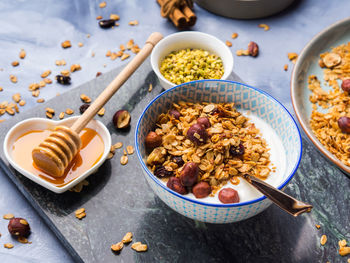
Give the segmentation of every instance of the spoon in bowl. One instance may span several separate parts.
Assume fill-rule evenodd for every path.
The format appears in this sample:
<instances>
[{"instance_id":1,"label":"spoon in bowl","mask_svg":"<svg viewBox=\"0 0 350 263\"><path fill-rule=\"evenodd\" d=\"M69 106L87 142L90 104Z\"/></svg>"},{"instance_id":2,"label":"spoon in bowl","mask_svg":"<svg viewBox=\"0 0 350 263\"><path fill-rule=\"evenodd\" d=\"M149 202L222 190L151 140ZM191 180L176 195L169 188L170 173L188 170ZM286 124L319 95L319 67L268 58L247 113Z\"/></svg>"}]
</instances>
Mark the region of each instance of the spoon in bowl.
<instances>
[{"instance_id":1,"label":"spoon in bowl","mask_svg":"<svg viewBox=\"0 0 350 263\"><path fill-rule=\"evenodd\" d=\"M265 195L265 196L282 209L295 217L305 212L310 212L313 206L309 204L307 204L292 197L283 192L276 188L268 184L262 180L248 174L244 174L242 177L259 191Z\"/></svg>"}]
</instances>

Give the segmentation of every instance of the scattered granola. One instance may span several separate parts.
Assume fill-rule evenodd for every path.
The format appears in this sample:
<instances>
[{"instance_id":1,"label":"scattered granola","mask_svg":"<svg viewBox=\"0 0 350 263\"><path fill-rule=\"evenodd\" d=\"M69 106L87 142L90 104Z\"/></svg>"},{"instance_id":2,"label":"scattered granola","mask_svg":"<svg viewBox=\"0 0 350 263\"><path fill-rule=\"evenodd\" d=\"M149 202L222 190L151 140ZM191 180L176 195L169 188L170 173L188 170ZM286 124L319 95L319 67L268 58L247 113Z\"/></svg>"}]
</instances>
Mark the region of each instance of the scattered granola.
<instances>
[{"instance_id":1,"label":"scattered granola","mask_svg":"<svg viewBox=\"0 0 350 263\"><path fill-rule=\"evenodd\" d=\"M114 154L113 152L109 152L107 156L107 159L109 159L113 158Z\"/></svg>"},{"instance_id":2,"label":"scattered granola","mask_svg":"<svg viewBox=\"0 0 350 263\"><path fill-rule=\"evenodd\" d=\"M29 240L25 237L20 236L20 237L17 238L17 241L23 244L30 244L33 242L27 241Z\"/></svg>"},{"instance_id":3,"label":"scattered granola","mask_svg":"<svg viewBox=\"0 0 350 263\"><path fill-rule=\"evenodd\" d=\"M131 39L127 42L126 47L129 51L133 46L134 44L134 41L135 40Z\"/></svg>"},{"instance_id":4,"label":"scattered granola","mask_svg":"<svg viewBox=\"0 0 350 263\"><path fill-rule=\"evenodd\" d=\"M131 155L134 153L134 149L133 146L130 145L126 147L127 152L130 156Z\"/></svg>"},{"instance_id":5,"label":"scattered granola","mask_svg":"<svg viewBox=\"0 0 350 263\"><path fill-rule=\"evenodd\" d=\"M103 17L100 15L96 17L96 20L101 20Z\"/></svg>"},{"instance_id":6,"label":"scattered granola","mask_svg":"<svg viewBox=\"0 0 350 263\"><path fill-rule=\"evenodd\" d=\"M320 240L320 244L323 246L326 244L327 240L327 236L326 235L322 235Z\"/></svg>"},{"instance_id":7,"label":"scattered granola","mask_svg":"<svg viewBox=\"0 0 350 263\"><path fill-rule=\"evenodd\" d=\"M298 54L296 53L291 52L291 53L286 54L288 55L288 59L294 64L295 64L298 57Z\"/></svg>"},{"instance_id":8,"label":"scattered granola","mask_svg":"<svg viewBox=\"0 0 350 263\"><path fill-rule=\"evenodd\" d=\"M259 24L258 26L259 28L263 28L265 32L266 31L267 31L271 28L266 24Z\"/></svg>"},{"instance_id":9,"label":"scattered granola","mask_svg":"<svg viewBox=\"0 0 350 263\"><path fill-rule=\"evenodd\" d=\"M68 107L65 111L66 114L68 115L72 115L74 112L75 111L69 108Z\"/></svg>"},{"instance_id":10,"label":"scattered granola","mask_svg":"<svg viewBox=\"0 0 350 263\"><path fill-rule=\"evenodd\" d=\"M139 24L138 20L133 20L128 23L128 24L132 26L135 26Z\"/></svg>"},{"instance_id":11,"label":"scattered granola","mask_svg":"<svg viewBox=\"0 0 350 263\"><path fill-rule=\"evenodd\" d=\"M149 85L148 92L151 92L153 90L153 86L151 82Z\"/></svg>"},{"instance_id":12,"label":"scattered granola","mask_svg":"<svg viewBox=\"0 0 350 263\"><path fill-rule=\"evenodd\" d=\"M42 103L46 101L42 98L38 98L40 99L37 99L37 103Z\"/></svg>"},{"instance_id":13,"label":"scattered granola","mask_svg":"<svg viewBox=\"0 0 350 263\"><path fill-rule=\"evenodd\" d=\"M322 228L321 227L319 224L317 224L314 226L318 229Z\"/></svg>"},{"instance_id":14,"label":"scattered granola","mask_svg":"<svg viewBox=\"0 0 350 263\"><path fill-rule=\"evenodd\" d=\"M85 217L86 217L85 208L79 208L81 209L77 209L75 212L75 214L76 218L81 219Z\"/></svg>"},{"instance_id":15,"label":"scattered granola","mask_svg":"<svg viewBox=\"0 0 350 263\"><path fill-rule=\"evenodd\" d=\"M84 180L82 181L70 189L68 190L74 192L79 192L77 193L81 192L84 186L88 186L89 184L90 183L86 180Z\"/></svg>"},{"instance_id":16,"label":"scattered granola","mask_svg":"<svg viewBox=\"0 0 350 263\"><path fill-rule=\"evenodd\" d=\"M238 33L232 33L231 37L232 39L236 39L238 37Z\"/></svg>"},{"instance_id":17,"label":"scattered granola","mask_svg":"<svg viewBox=\"0 0 350 263\"><path fill-rule=\"evenodd\" d=\"M116 21L118 21L120 18L120 16L116 14L111 14L110 17L110 19L112 19Z\"/></svg>"},{"instance_id":18,"label":"scattered granola","mask_svg":"<svg viewBox=\"0 0 350 263\"><path fill-rule=\"evenodd\" d=\"M20 99L21 101L21 97L20 93L17 93L13 95L12 98L16 103L19 103Z\"/></svg>"},{"instance_id":19,"label":"scattered granola","mask_svg":"<svg viewBox=\"0 0 350 263\"><path fill-rule=\"evenodd\" d=\"M102 117L103 115L104 117L105 112L105 108L101 108L98 112L97 114Z\"/></svg>"},{"instance_id":20,"label":"scattered granola","mask_svg":"<svg viewBox=\"0 0 350 263\"><path fill-rule=\"evenodd\" d=\"M70 71L68 70L62 70L61 73L62 76L66 77L70 76Z\"/></svg>"},{"instance_id":21,"label":"scattered granola","mask_svg":"<svg viewBox=\"0 0 350 263\"><path fill-rule=\"evenodd\" d=\"M41 74L41 77L44 78L48 77L51 73L51 70L47 70Z\"/></svg>"},{"instance_id":22,"label":"scattered granola","mask_svg":"<svg viewBox=\"0 0 350 263\"><path fill-rule=\"evenodd\" d=\"M124 53L123 54L121 57L121 59L122 61L130 57L130 54Z\"/></svg>"},{"instance_id":23,"label":"scattered granola","mask_svg":"<svg viewBox=\"0 0 350 263\"><path fill-rule=\"evenodd\" d=\"M83 43L82 42L78 42L78 46L81 47L83 47Z\"/></svg>"},{"instance_id":24,"label":"scattered granola","mask_svg":"<svg viewBox=\"0 0 350 263\"><path fill-rule=\"evenodd\" d=\"M57 66L62 66L66 65L66 61L63 59L61 60L56 60L55 63Z\"/></svg>"},{"instance_id":25,"label":"scattered granola","mask_svg":"<svg viewBox=\"0 0 350 263\"><path fill-rule=\"evenodd\" d=\"M14 75L10 75L10 81L13 83L17 83L17 77Z\"/></svg>"},{"instance_id":26,"label":"scattered granola","mask_svg":"<svg viewBox=\"0 0 350 263\"><path fill-rule=\"evenodd\" d=\"M15 246L11 243L5 243L4 245L4 249L5 248L11 249Z\"/></svg>"},{"instance_id":27,"label":"scattered granola","mask_svg":"<svg viewBox=\"0 0 350 263\"><path fill-rule=\"evenodd\" d=\"M122 240L122 243L126 244L131 242L132 240L133 234L130 232L129 232L125 234Z\"/></svg>"},{"instance_id":28,"label":"scattered granola","mask_svg":"<svg viewBox=\"0 0 350 263\"><path fill-rule=\"evenodd\" d=\"M120 162L122 165L126 165L128 162L128 156L127 155L123 155L120 160Z\"/></svg>"},{"instance_id":29,"label":"scattered granola","mask_svg":"<svg viewBox=\"0 0 350 263\"><path fill-rule=\"evenodd\" d=\"M238 50L236 52L237 57L238 56L248 56L249 54L249 50L245 50L242 49Z\"/></svg>"},{"instance_id":30,"label":"scattered granola","mask_svg":"<svg viewBox=\"0 0 350 263\"><path fill-rule=\"evenodd\" d=\"M10 64L14 67L15 67L19 65L19 62L18 61L14 61Z\"/></svg>"},{"instance_id":31,"label":"scattered granola","mask_svg":"<svg viewBox=\"0 0 350 263\"><path fill-rule=\"evenodd\" d=\"M225 42L228 47L232 47L232 42L231 42L227 40L225 41L227 42Z\"/></svg>"},{"instance_id":32,"label":"scattered granola","mask_svg":"<svg viewBox=\"0 0 350 263\"><path fill-rule=\"evenodd\" d=\"M138 252L143 252L147 251L148 248L146 244L142 244L141 242L136 242L132 244L131 247L134 250Z\"/></svg>"},{"instance_id":33,"label":"scattered granola","mask_svg":"<svg viewBox=\"0 0 350 263\"><path fill-rule=\"evenodd\" d=\"M65 115L64 111L63 113L62 111L59 115L59 119L63 119Z\"/></svg>"},{"instance_id":34,"label":"scattered granola","mask_svg":"<svg viewBox=\"0 0 350 263\"><path fill-rule=\"evenodd\" d=\"M61 43L62 48L67 49L65 48L70 48L71 46L71 42L68 40L65 41Z\"/></svg>"},{"instance_id":35,"label":"scattered granola","mask_svg":"<svg viewBox=\"0 0 350 263\"><path fill-rule=\"evenodd\" d=\"M73 64L72 66L71 64L70 70L71 72L75 72L76 71L81 70L81 66L78 64Z\"/></svg>"},{"instance_id":36,"label":"scattered granola","mask_svg":"<svg viewBox=\"0 0 350 263\"><path fill-rule=\"evenodd\" d=\"M115 149L117 149L122 148L123 144L122 142L117 142L117 143L113 145Z\"/></svg>"},{"instance_id":37,"label":"scattered granola","mask_svg":"<svg viewBox=\"0 0 350 263\"><path fill-rule=\"evenodd\" d=\"M24 49L21 49L20 54L19 52L19 57L20 59L24 59L26 55L26 53Z\"/></svg>"},{"instance_id":38,"label":"scattered granola","mask_svg":"<svg viewBox=\"0 0 350 263\"><path fill-rule=\"evenodd\" d=\"M19 103L20 106L24 106L26 103L26 101L25 100L21 100Z\"/></svg>"},{"instance_id":39,"label":"scattered granola","mask_svg":"<svg viewBox=\"0 0 350 263\"><path fill-rule=\"evenodd\" d=\"M111 247L112 251L117 252L121 251L124 245L123 242L118 242L118 243L111 245Z\"/></svg>"},{"instance_id":40,"label":"scattered granola","mask_svg":"<svg viewBox=\"0 0 350 263\"><path fill-rule=\"evenodd\" d=\"M14 218L14 214L10 213L3 215L3 219L9 220L13 218Z\"/></svg>"},{"instance_id":41,"label":"scattered granola","mask_svg":"<svg viewBox=\"0 0 350 263\"><path fill-rule=\"evenodd\" d=\"M84 94L81 94L80 96L81 100L85 103L90 103L91 102L91 98Z\"/></svg>"},{"instance_id":42,"label":"scattered granola","mask_svg":"<svg viewBox=\"0 0 350 263\"><path fill-rule=\"evenodd\" d=\"M285 64L284 67L284 71L287 71L288 69L288 64Z\"/></svg>"},{"instance_id":43,"label":"scattered granola","mask_svg":"<svg viewBox=\"0 0 350 263\"><path fill-rule=\"evenodd\" d=\"M106 7L106 5L107 5L105 1L101 2L99 5L99 7L102 8Z\"/></svg>"}]
</instances>

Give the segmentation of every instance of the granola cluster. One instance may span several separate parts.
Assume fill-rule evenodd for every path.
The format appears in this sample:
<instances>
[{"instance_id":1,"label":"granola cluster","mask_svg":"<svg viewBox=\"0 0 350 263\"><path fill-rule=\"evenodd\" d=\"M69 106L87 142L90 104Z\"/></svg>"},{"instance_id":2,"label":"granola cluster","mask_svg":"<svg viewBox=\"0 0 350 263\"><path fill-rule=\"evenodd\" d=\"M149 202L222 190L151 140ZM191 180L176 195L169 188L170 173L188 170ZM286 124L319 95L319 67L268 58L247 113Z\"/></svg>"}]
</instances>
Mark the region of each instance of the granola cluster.
<instances>
[{"instance_id":1,"label":"granola cluster","mask_svg":"<svg viewBox=\"0 0 350 263\"><path fill-rule=\"evenodd\" d=\"M154 138L158 135L161 139L160 143L151 152L147 158L147 164L150 169L156 176L167 179L173 176L179 178L187 163L194 163L198 165L198 174L197 183L204 182L208 183L212 189L210 195L214 196L217 191L230 180L234 185L239 183L239 176L247 173L258 177L264 179L268 177L271 171L270 155L268 146L266 142L262 137L258 129L244 116L234 108L234 103L211 104L205 103L201 103L179 102L178 104L173 103L173 108L167 112L160 115L157 120ZM204 140L196 142L195 138L200 139L200 135L195 133L193 137L189 137L189 132L192 126L198 125L199 119L207 118L210 122L205 128L207 136Z\"/></svg>"},{"instance_id":2,"label":"granola cluster","mask_svg":"<svg viewBox=\"0 0 350 263\"><path fill-rule=\"evenodd\" d=\"M343 91L338 82L338 80L344 81L350 78L350 42L333 48L331 52L326 52L320 55L319 65L323 68L323 77L326 84L331 89L327 90L322 88L320 80L314 75L310 75L308 78L308 87L312 93L309 98L313 108L310 120L310 125L313 132L318 139L325 147L329 151L333 154L346 165L350 166L350 135L347 133L342 131L338 123L339 119L342 117L350 116L350 101L349 92Z\"/></svg>"}]
</instances>

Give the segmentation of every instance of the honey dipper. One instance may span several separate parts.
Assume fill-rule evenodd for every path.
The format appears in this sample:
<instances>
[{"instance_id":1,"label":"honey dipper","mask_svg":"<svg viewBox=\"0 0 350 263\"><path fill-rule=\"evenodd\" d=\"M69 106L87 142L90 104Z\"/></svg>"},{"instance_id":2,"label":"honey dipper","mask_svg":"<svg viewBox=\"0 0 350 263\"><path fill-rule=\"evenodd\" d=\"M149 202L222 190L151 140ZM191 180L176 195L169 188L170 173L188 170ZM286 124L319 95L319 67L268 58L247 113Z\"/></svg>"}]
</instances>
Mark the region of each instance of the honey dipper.
<instances>
[{"instance_id":1,"label":"honey dipper","mask_svg":"<svg viewBox=\"0 0 350 263\"><path fill-rule=\"evenodd\" d=\"M79 134L83 129L97 113L143 62L151 52L153 48L163 37L160 33L154 32L148 38L145 45L140 51L127 65L88 108L75 122L70 128L65 126L57 126L49 136L32 151L32 157L35 164L38 168L55 177L59 177L63 175L66 168L81 148L81 141Z\"/></svg>"}]
</instances>

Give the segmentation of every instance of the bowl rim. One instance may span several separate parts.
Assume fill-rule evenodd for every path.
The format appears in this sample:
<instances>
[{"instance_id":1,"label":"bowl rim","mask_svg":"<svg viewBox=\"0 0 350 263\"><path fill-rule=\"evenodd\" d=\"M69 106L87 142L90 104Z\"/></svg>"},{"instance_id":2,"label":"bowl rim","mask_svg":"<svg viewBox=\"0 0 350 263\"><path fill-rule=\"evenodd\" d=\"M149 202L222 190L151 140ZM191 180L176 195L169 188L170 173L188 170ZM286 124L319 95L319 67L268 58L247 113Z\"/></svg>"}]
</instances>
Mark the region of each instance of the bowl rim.
<instances>
[{"instance_id":1,"label":"bowl rim","mask_svg":"<svg viewBox=\"0 0 350 263\"><path fill-rule=\"evenodd\" d=\"M142 167L150 177L157 184L170 193L184 200L201 205L205 206L216 207L239 207L256 203L264 200L267 197L264 195L256 199L255 199L240 203L226 204L220 204L208 203L189 198L174 191L170 189L164 185L150 172L142 158L139 148L137 137L141 121L149 107L162 96L167 93L179 87L194 83L207 82L223 82L242 85L261 93L273 101L280 105L283 110L288 114L295 126L298 133L299 143L300 141L299 154L298 159L290 174L287 177L277 188L280 190L288 184L295 174L299 166L301 160L302 154L302 140L300 131L296 122L290 112L276 99L266 92L264 91L246 84L235 81L227 80L197 80L195 81L187 82L173 87L163 92L155 97L145 108L139 118L137 124L135 131L135 143L137 155Z\"/></svg>"},{"instance_id":2,"label":"bowl rim","mask_svg":"<svg viewBox=\"0 0 350 263\"><path fill-rule=\"evenodd\" d=\"M297 91L297 73L300 69L302 62L306 56L311 47L314 46L323 35L337 28L337 27L350 22L350 17L340 20L328 26L313 36L311 40L305 45L301 52L293 69L290 82L290 92L293 108L300 125L307 136L318 150L324 156L338 168L344 172L350 175L350 167L341 162L336 156L326 149L324 145L319 141L311 129L308 128L302 117L302 114L300 108L300 104L298 103L296 91Z\"/></svg>"},{"instance_id":3,"label":"bowl rim","mask_svg":"<svg viewBox=\"0 0 350 263\"><path fill-rule=\"evenodd\" d=\"M225 44L225 43L215 36L210 34L199 31L181 31L183 32L179 32L173 33L165 37L161 40L159 42L154 48L151 53L150 59L151 65L152 68L155 73L159 79L171 86L179 86L174 83L171 82L164 77L160 72L159 67L159 63L155 60L154 55L155 57L156 52L160 52L162 50L159 50L161 44L165 42L170 40L174 42L173 38L175 38L175 42L176 42L176 38L181 35L201 35L208 38L212 39L218 43L220 43L221 47L231 56L228 59L230 63L228 65L228 69L227 71L225 70L224 73L220 79L220 80L224 80L228 78L228 77L231 73L233 69L234 63L234 58L232 52ZM224 64L224 69L225 69L225 65Z\"/></svg>"}]
</instances>

